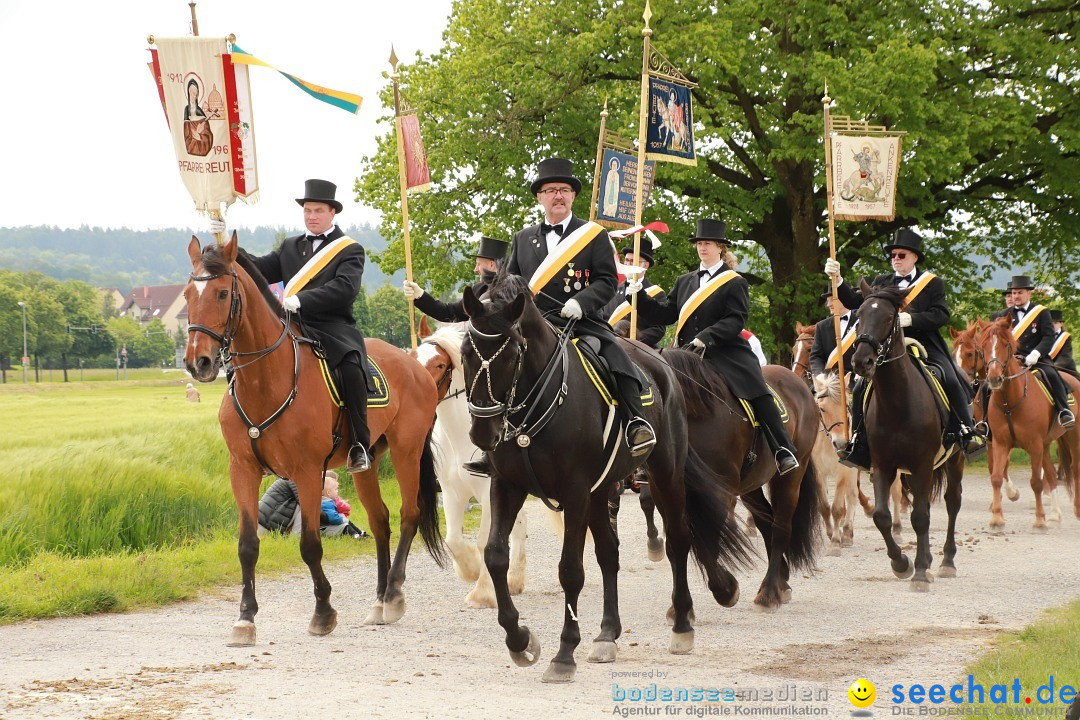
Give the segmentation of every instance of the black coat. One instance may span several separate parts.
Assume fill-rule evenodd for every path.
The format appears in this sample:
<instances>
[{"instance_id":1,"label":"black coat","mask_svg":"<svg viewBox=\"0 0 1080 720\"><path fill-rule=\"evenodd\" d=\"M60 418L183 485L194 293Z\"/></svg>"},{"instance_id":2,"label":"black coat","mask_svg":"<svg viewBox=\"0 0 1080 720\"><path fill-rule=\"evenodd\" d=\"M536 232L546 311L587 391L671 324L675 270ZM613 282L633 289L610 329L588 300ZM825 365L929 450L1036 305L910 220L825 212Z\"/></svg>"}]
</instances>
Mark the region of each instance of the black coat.
<instances>
[{"instance_id":1,"label":"black coat","mask_svg":"<svg viewBox=\"0 0 1080 720\"><path fill-rule=\"evenodd\" d=\"M360 291L365 259L364 248L356 243L344 249L297 294L301 304L299 313L306 332L320 342L331 367L335 367L351 352L360 352L362 368L365 355L364 338L357 326L353 314L353 305ZM285 239L279 248L261 257L248 256L269 282L289 282L312 257L311 243L304 234ZM345 235L336 225L318 251L324 252L330 242Z\"/></svg>"},{"instance_id":2,"label":"black coat","mask_svg":"<svg viewBox=\"0 0 1080 720\"><path fill-rule=\"evenodd\" d=\"M295 485L288 479L279 478L270 486L259 501L258 514L258 524L270 531L288 532L299 502Z\"/></svg>"},{"instance_id":3,"label":"black coat","mask_svg":"<svg viewBox=\"0 0 1080 720\"><path fill-rule=\"evenodd\" d=\"M696 309L683 326L676 339L678 345L685 346L697 337L706 344L704 359L725 377L735 395L747 400L769 394L759 362L748 342L741 334L746 325L749 303L749 285L742 276L737 276L718 289ZM700 287L699 272L695 270L679 277L665 298L658 300L639 292L639 312L647 321L669 325L677 322L681 308Z\"/></svg>"},{"instance_id":4,"label":"black coat","mask_svg":"<svg viewBox=\"0 0 1080 720\"><path fill-rule=\"evenodd\" d=\"M1049 309L1043 309L1018 340L1018 348L1017 353L1022 356L1026 356L1033 350L1039 350L1041 362L1051 362L1048 356L1056 337ZM1019 323L1017 308L1013 308L1009 312L1014 329ZM1029 309L1035 304L1029 304Z\"/></svg>"},{"instance_id":5,"label":"black coat","mask_svg":"<svg viewBox=\"0 0 1080 720\"><path fill-rule=\"evenodd\" d=\"M946 325L950 318L950 311L946 298L946 287L943 279L939 276L934 278L910 304L902 311L911 314L912 326L903 329L905 337L914 339L923 345L934 362L944 367L946 362L952 364L951 355L945 342L940 333L940 329ZM838 287L838 298L845 307L855 309L862 305L864 299L862 294L845 282ZM869 284L874 287L895 287L892 273L875 277ZM915 282L926 272L917 268Z\"/></svg>"},{"instance_id":6,"label":"black coat","mask_svg":"<svg viewBox=\"0 0 1080 720\"><path fill-rule=\"evenodd\" d=\"M452 303L440 301L429 293L425 292L421 297L414 300L415 307L428 316L440 322L465 322L470 318L465 311L463 300L460 299ZM487 292L488 283L482 280L471 286L477 299Z\"/></svg>"},{"instance_id":7,"label":"black coat","mask_svg":"<svg viewBox=\"0 0 1080 720\"><path fill-rule=\"evenodd\" d=\"M1064 343L1057 356L1053 359L1053 363L1060 368L1066 368L1075 373L1077 369L1075 363L1072 352L1072 340L1070 336ZM1058 336L1056 334L1055 343Z\"/></svg>"},{"instance_id":8,"label":"black coat","mask_svg":"<svg viewBox=\"0 0 1080 720\"><path fill-rule=\"evenodd\" d=\"M665 324L645 322L639 313L637 332L637 340L651 347L656 348L665 335L666 329ZM625 294L626 282L618 284L615 296L604 307L601 312L605 319L610 318L611 314L627 299ZM628 338L630 322L628 317L616 323L613 328L618 335ZM642 292L655 285L650 281L643 278ZM657 298L661 298L666 295L661 291Z\"/></svg>"},{"instance_id":9,"label":"black coat","mask_svg":"<svg viewBox=\"0 0 1080 720\"><path fill-rule=\"evenodd\" d=\"M812 347L810 353L810 365L811 371L815 376L826 371L825 366L830 356L836 347L834 318L830 316L817 323ZM844 354L843 361L845 372L851 371L851 361L854 350L854 345ZM852 323L855 319L853 310L850 317ZM845 329L845 335L850 329L850 324Z\"/></svg>"}]
</instances>

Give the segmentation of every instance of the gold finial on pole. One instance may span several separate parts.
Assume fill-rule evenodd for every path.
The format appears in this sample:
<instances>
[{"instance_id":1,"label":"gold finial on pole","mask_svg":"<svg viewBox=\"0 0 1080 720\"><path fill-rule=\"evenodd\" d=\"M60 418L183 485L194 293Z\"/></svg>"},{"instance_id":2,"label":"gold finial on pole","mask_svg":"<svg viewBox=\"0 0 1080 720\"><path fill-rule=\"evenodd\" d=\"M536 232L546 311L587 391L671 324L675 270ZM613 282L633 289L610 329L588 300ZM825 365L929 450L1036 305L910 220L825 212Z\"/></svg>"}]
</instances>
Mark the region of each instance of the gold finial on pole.
<instances>
[{"instance_id":1,"label":"gold finial on pole","mask_svg":"<svg viewBox=\"0 0 1080 720\"><path fill-rule=\"evenodd\" d=\"M401 107L399 86L398 59L392 45L389 61L393 71L391 77L393 83L397 155L398 159L399 182L406 276L406 281L413 282L407 187L407 173L405 156L404 137L400 112ZM410 340L412 349L417 348L417 337L414 313L414 300L410 297L408 301L408 311L410 326Z\"/></svg>"},{"instance_id":2,"label":"gold finial on pole","mask_svg":"<svg viewBox=\"0 0 1080 720\"><path fill-rule=\"evenodd\" d=\"M829 98L826 79L823 99L824 133L826 180L826 190L829 237L829 258L835 260L836 256L834 213L832 194L832 131L830 113L831 98ZM834 331L836 339L837 369L839 378L840 398L842 407L847 407L847 399L844 360L843 338L841 334L838 293L838 286L834 277L830 281L833 304L832 310ZM847 413L843 413L843 423L845 438L850 441L850 430Z\"/></svg>"},{"instance_id":3,"label":"gold finial on pole","mask_svg":"<svg viewBox=\"0 0 1080 720\"><path fill-rule=\"evenodd\" d=\"M155 44L155 37L152 33L147 36L147 40L148 44L153 45Z\"/></svg>"}]
</instances>

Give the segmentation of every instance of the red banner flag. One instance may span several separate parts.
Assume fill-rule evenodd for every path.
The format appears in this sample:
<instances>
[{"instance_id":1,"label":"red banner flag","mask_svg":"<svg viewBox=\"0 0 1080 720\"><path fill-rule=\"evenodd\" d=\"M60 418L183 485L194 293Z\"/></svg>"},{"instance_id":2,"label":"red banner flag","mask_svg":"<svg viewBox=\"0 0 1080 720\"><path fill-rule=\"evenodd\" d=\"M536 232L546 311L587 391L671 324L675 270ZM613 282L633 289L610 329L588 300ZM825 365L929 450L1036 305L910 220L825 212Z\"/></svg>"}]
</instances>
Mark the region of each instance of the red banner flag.
<instances>
[{"instance_id":1,"label":"red banner flag","mask_svg":"<svg viewBox=\"0 0 1080 720\"><path fill-rule=\"evenodd\" d=\"M402 135L405 155L406 181L407 190L421 192L430 189L431 183L429 169L418 122L418 116L414 113L398 116L399 127Z\"/></svg>"}]
</instances>

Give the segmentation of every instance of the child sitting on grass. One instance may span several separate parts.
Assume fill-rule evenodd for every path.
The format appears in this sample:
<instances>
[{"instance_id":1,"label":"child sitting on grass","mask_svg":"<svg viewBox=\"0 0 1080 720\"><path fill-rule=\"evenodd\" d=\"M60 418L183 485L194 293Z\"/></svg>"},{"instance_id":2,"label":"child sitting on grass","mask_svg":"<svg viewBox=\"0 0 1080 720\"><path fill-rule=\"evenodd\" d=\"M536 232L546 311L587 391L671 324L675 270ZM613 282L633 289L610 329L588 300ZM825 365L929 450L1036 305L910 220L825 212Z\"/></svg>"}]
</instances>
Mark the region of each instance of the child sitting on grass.
<instances>
[{"instance_id":1,"label":"child sitting on grass","mask_svg":"<svg viewBox=\"0 0 1080 720\"><path fill-rule=\"evenodd\" d=\"M337 473L333 471L326 471L324 478L323 495L321 505L321 519L320 524L322 534L328 536L346 534L358 539L368 537L367 533L352 523L348 517L351 510L349 503L340 497Z\"/></svg>"}]
</instances>

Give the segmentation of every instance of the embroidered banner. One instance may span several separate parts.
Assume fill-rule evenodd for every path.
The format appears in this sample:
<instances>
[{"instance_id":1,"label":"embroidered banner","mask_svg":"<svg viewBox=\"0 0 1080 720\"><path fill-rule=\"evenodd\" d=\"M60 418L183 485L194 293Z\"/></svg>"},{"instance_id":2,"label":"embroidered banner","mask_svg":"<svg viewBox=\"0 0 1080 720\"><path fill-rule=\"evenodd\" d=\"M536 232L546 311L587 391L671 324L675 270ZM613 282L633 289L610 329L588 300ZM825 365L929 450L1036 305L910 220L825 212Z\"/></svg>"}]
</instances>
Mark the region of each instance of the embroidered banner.
<instances>
[{"instance_id":1,"label":"embroidered banner","mask_svg":"<svg viewBox=\"0 0 1080 720\"><path fill-rule=\"evenodd\" d=\"M833 181L832 194L836 220L875 220L892 221L895 216L895 197L901 150L901 136L862 136L837 134L832 138L833 156Z\"/></svg>"},{"instance_id":2,"label":"embroidered banner","mask_svg":"<svg viewBox=\"0 0 1080 720\"><path fill-rule=\"evenodd\" d=\"M650 76L648 98L649 107L646 140L646 159L692 165L697 165L694 145L691 88L664 78Z\"/></svg>"},{"instance_id":3,"label":"embroidered banner","mask_svg":"<svg viewBox=\"0 0 1080 720\"><path fill-rule=\"evenodd\" d=\"M406 181L407 190L422 192L430 189L431 185L429 169L418 121L418 116L414 113L398 116L397 120L402 134L405 157Z\"/></svg>"},{"instance_id":4,"label":"embroidered banner","mask_svg":"<svg viewBox=\"0 0 1080 720\"><path fill-rule=\"evenodd\" d=\"M596 221L608 227L632 226L636 221L637 158L633 155L608 148L603 151L600 174L594 181L600 189L598 193ZM644 171L643 207L648 205L652 189L655 163L651 161L646 161Z\"/></svg>"}]
</instances>

